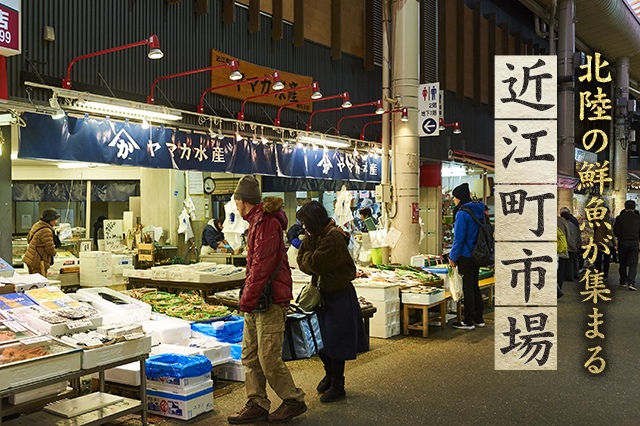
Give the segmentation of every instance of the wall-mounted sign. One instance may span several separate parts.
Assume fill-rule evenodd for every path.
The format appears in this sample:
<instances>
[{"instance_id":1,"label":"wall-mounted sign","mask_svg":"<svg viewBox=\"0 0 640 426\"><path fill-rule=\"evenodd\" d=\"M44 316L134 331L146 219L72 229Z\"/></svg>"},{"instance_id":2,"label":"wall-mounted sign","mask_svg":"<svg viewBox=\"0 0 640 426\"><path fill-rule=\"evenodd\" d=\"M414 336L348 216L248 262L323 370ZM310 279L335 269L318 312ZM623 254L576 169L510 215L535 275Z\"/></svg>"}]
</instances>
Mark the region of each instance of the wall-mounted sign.
<instances>
[{"instance_id":1,"label":"wall-mounted sign","mask_svg":"<svg viewBox=\"0 0 640 426\"><path fill-rule=\"evenodd\" d=\"M431 83L427 84L423 84L418 87L418 118L419 136L438 136L439 132L440 104L440 96L439 83Z\"/></svg>"},{"instance_id":2,"label":"wall-mounted sign","mask_svg":"<svg viewBox=\"0 0 640 426\"><path fill-rule=\"evenodd\" d=\"M21 21L20 16L21 0L0 0L0 55L5 56L13 56L21 53Z\"/></svg>"},{"instance_id":3,"label":"wall-mounted sign","mask_svg":"<svg viewBox=\"0 0 640 426\"><path fill-rule=\"evenodd\" d=\"M276 94L272 87L272 83L269 79L256 82L249 83L217 90L214 93L224 96L241 100L261 94L274 93L274 95L255 99L250 102L281 106L287 104L311 99L312 89L307 89ZM297 87L310 86L313 82L313 77L303 76L263 67L244 61L239 61L239 69L243 76L243 81L272 74L276 71L279 71L285 90ZM211 72L211 87L218 87L233 83L229 78L229 69L223 68ZM211 49L211 66L217 66L236 59L219 51ZM306 103L292 106L291 108L303 112L313 112L312 103Z\"/></svg>"}]
</instances>

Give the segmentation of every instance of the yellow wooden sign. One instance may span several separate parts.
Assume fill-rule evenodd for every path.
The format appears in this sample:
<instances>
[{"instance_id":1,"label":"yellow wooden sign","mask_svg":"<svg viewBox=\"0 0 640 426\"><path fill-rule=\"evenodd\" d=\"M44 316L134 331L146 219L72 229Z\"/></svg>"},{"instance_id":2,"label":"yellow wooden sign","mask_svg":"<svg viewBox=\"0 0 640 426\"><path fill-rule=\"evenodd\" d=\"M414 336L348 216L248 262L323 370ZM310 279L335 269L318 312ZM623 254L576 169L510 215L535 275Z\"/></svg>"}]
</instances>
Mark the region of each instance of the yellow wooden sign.
<instances>
[{"instance_id":1,"label":"yellow wooden sign","mask_svg":"<svg viewBox=\"0 0 640 426\"><path fill-rule=\"evenodd\" d=\"M232 98L244 100L253 96L272 93L274 94L250 100L249 102L253 102L278 106L282 106L289 103L311 100L312 88L281 93L272 89L272 79L265 80L214 90L213 93ZM239 70L243 75L242 81L248 80L273 74L276 70L259 66L248 62L239 61ZM282 91L299 87L311 86L314 78L279 71L284 88ZM211 71L211 88L219 87L235 83L229 79L229 71L225 68ZM213 49L211 49L211 67L227 63L235 58ZM313 112L312 102L287 107L295 110L305 112Z\"/></svg>"}]
</instances>

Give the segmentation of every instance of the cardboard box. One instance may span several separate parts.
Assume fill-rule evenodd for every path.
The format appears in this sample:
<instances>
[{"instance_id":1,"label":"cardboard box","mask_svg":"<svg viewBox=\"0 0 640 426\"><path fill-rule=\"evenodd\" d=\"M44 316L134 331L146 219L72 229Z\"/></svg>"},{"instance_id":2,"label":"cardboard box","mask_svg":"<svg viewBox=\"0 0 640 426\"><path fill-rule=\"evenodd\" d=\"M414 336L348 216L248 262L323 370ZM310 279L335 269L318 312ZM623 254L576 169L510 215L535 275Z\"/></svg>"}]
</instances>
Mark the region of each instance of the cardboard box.
<instances>
[{"instance_id":1,"label":"cardboard box","mask_svg":"<svg viewBox=\"0 0 640 426\"><path fill-rule=\"evenodd\" d=\"M163 416L175 418L183 420L188 420L206 412L213 411L213 384L211 380L196 386L189 390L190 394L163 392L148 390L147 392L148 412L157 414Z\"/></svg>"}]
</instances>

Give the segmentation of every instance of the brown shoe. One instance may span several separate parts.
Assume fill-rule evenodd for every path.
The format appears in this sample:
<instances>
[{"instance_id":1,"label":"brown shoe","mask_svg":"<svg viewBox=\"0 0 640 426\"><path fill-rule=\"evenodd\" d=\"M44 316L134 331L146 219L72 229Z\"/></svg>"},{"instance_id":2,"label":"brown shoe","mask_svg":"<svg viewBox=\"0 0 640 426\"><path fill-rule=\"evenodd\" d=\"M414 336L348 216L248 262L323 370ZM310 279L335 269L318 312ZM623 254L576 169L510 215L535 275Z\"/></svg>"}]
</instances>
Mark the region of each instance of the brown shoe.
<instances>
[{"instance_id":1,"label":"brown shoe","mask_svg":"<svg viewBox=\"0 0 640 426\"><path fill-rule=\"evenodd\" d=\"M294 417L302 414L307 411L307 407L304 401L288 400L284 400L280 407L275 411L268 416L269 422L274 423L285 423L289 421Z\"/></svg>"},{"instance_id":2,"label":"brown shoe","mask_svg":"<svg viewBox=\"0 0 640 426\"><path fill-rule=\"evenodd\" d=\"M251 423L266 422L269 417L268 411L263 408L255 402L251 400L249 400L244 408L234 416L229 416L227 421L231 424L242 424Z\"/></svg>"}]
</instances>

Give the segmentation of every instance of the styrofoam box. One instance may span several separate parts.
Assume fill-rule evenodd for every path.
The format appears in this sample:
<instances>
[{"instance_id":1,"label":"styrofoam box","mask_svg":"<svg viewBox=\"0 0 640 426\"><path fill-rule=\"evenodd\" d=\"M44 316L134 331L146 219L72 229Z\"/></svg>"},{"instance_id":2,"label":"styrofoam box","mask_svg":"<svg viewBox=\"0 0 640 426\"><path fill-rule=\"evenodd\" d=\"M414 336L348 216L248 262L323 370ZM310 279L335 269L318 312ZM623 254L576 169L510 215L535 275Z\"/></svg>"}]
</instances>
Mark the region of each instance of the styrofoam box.
<instances>
[{"instance_id":1,"label":"styrofoam box","mask_svg":"<svg viewBox=\"0 0 640 426\"><path fill-rule=\"evenodd\" d=\"M150 320L138 322L146 333L152 337L152 346L156 346L163 343L187 346L189 339L192 335L191 327L189 322L178 318L172 318L153 314Z\"/></svg>"},{"instance_id":2,"label":"styrofoam box","mask_svg":"<svg viewBox=\"0 0 640 426\"><path fill-rule=\"evenodd\" d=\"M208 358L211 362L213 367L222 364L223 364L231 360L231 345L224 343L219 343L219 344L204 348L183 346L167 344L162 344L154 347L152 351L154 354L175 353L186 355L202 355Z\"/></svg>"},{"instance_id":3,"label":"styrofoam box","mask_svg":"<svg viewBox=\"0 0 640 426\"><path fill-rule=\"evenodd\" d=\"M140 365L139 360L135 362L123 365L105 371L105 380L111 382L134 386L140 386L141 383L140 378ZM99 374L97 373L93 373L91 378L99 379Z\"/></svg>"},{"instance_id":4,"label":"styrofoam box","mask_svg":"<svg viewBox=\"0 0 640 426\"><path fill-rule=\"evenodd\" d=\"M70 372L79 371L81 368L81 351L69 353L50 357L45 357L27 362L19 362L12 365L3 366L0 370L3 378L0 382L0 391L13 387L21 386L25 384L47 379L65 374Z\"/></svg>"},{"instance_id":5,"label":"styrofoam box","mask_svg":"<svg viewBox=\"0 0 640 426\"><path fill-rule=\"evenodd\" d=\"M148 412L157 414L163 416L176 418L184 420L188 420L199 415L213 410L213 383L210 379L209 381L193 388L188 395L177 394L165 392L160 392L152 390L147 391Z\"/></svg>"},{"instance_id":6,"label":"styrofoam box","mask_svg":"<svg viewBox=\"0 0 640 426\"><path fill-rule=\"evenodd\" d=\"M217 367L216 376L220 379L232 381L245 382L245 372L241 360L232 360L227 363L221 365Z\"/></svg>"},{"instance_id":7,"label":"styrofoam box","mask_svg":"<svg viewBox=\"0 0 640 426\"><path fill-rule=\"evenodd\" d=\"M370 326L385 326L394 324L400 322L400 312L396 312L388 314L381 313L377 311L370 320Z\"/></svg>"},{"instance_id":8,"label":"styrofoam box","mask_svg":"<svg viewBox=\"0 0 640 426\"><path fill-rule=\"evenodd\" d=\"M152 267L151 270L151 278L154 280L160 280L162 281L167 279L167 272L168 272L167 268L163 266L158 266L160 267Z\"/></svg>"},{"instance_id":9,"label":"styrofoam box","mask_svg":"<svg viewBox=\"0 0 640 426\"><path fill-rule=\"evenodd\" d=\"M95 349L86 349L83 351L82 364L82 369L90 369L99 366L104 365L143 354L148 354L151 350L151 336L146 336L141 338L133 340L121 342Z\"/></svg>"},{"instance_id":10,"label":"styrofoam box","mask_svg":"<svg viewBox=\"0 0 640 426\"><path fill-rule=\"evenodd\" d=\"M17 405L54 395L67 390L67 381L62 381L54 384L38 388L33 390L12 395L8 397L8 402L13 405Z\"/></svg>"},{"instance_id":11,"label":"styrofoam box","mask_svg":"<svg viewBox=\"0 0 640 426\"><path fill-rule=\"evenodd\" d=\"M376 314L380 313L389 314L396 313L400 312L400 298L396 298L396 299L384 301L385 302L375 300L371 303L376 307L377 311Z\"/></svg>"},{"instance_id":12,"label":"styrofoam box","mask_svg":"<svg viewBox=\"0 0 640 426\"><path fill-rule=\"evenodd\" d=\"M402 302L407 304L411 304L430 305L444 300L445 295L445 291L441 289L439 291L427 294L414 293L410 293L402 292Z\"/></svg>"},{"instance_id":13,"label":"styrofoam box","mask_svg":"<svg viewBox=\"0 0 640 426\"><path fill-rule=\"evenodd\" d=\"M188 388L211 380L211 372L202 375L194 377L188 377L180 378L167 376L165 377L151 378L147 376L147 385L148 389L163 391L184 391L185 388Z\"/></svg>"},{"instance_id":14,"label":"styrofoam box","mask_svg":"<svg viewBox=\"0 0 640 426\"><path fill-rule=\"evenodd\" d=\"M449 282L448 269L445 267L429 267L425 270L434 274L439 278L443 280L443 286L445 289L449 289Z\"/></svg>"},{"instance_id":15,"label":"styrofoam box","mask_svg":"<svg viewBox=\"0 0 640 426\"><path fill-rule=\"evenodd\" d=\"M426 256L422 255L418 255L416 256L412 256L411 259L411 265L419 267L423 267L425 266L425 262Z\"/></svg>"},{"instance_id":16,"label":"styrofoam box","mask_svg":"<svg viewBox=\"0 0 640 426\"><path fill-rule=\"evenodd\" d=\"M140 278L145 279L151 279L152 275L152 271L149 269L145 270L139 269L123 269L123 276L128 277Z\"/></svg>"},{"instance_id":17,"label":"styrofoam box","mask_svg":"<svg viewBox=\"0 0 640 426\"><path fill-rule=\"evenodd\" d=\"M365 298L370 301L389 301L394 300L399 298L399 285L377 286L371 286L360 284L354 284L355 290L356 288L357 295Z\"/></svg>"},{"instance_id":18,"label":"styrofoam box","mask_svg":"<svg viewBox=\"0 0 640 426\"><path fill-rule=\"evenodd\" d=\"M32 315L25 316L25 318L28 325L42 333L56 336L68 333L71 331L66 324L52 324L42 320ZM91 318L90 317L91 325L72 329L77 332L97 328L103 324L103 316Z\"/></svg>"},{"instance_id":19,"label":"styrofoam box","mask_svg":"<svg viewBox=\"0 0 640 426\"><path fill-rule=\"evenodd\" d=\"M87 289L80 289L76 293L93 301L93 306L107 314L117 314L116 322L136 322L149 320L151 315L151 306L145 303L132 298L123 294L104 287L96 287ZM98 293L106 293L127 301L128 305L117 305L102 298ZM114 318L110 315L104 317L103 323L108 325Z\"/></svg>"},{"instance_id":20,"label":"styrofoam box","mask_svg":"<svg viewBox=\"0 0 640 426\"><path fill-rule=\"evenodd\" d=\"M400 334L400 322L382 326L376 326L372 324L370 326L370 337L381 338L389 338Z\"/></svg>"},{"instance_id":21,"label":"styrofoam box","mask_svg":"<svg viewBox=\"0 0 640 426\"><path fill-rule=\"evenodd\" d=\"M50 267L49 271L53 270L58 271L63 268L74 267L75 267L79 265L79 259L74 257L70 258L55 258L55 260L54 264Z\"/></svg>"},{"instance_id":22,"label":"styrofoam box","mask_svg":"<svg viewBox=\"0 0 640 426\"><path fill-rule=\"evenodd\" d=\"M112 266L114 274L122 274L124 269L131 269L134 267L133 262L133 255L112 255Z\"/></svg>"}]
</instances>

